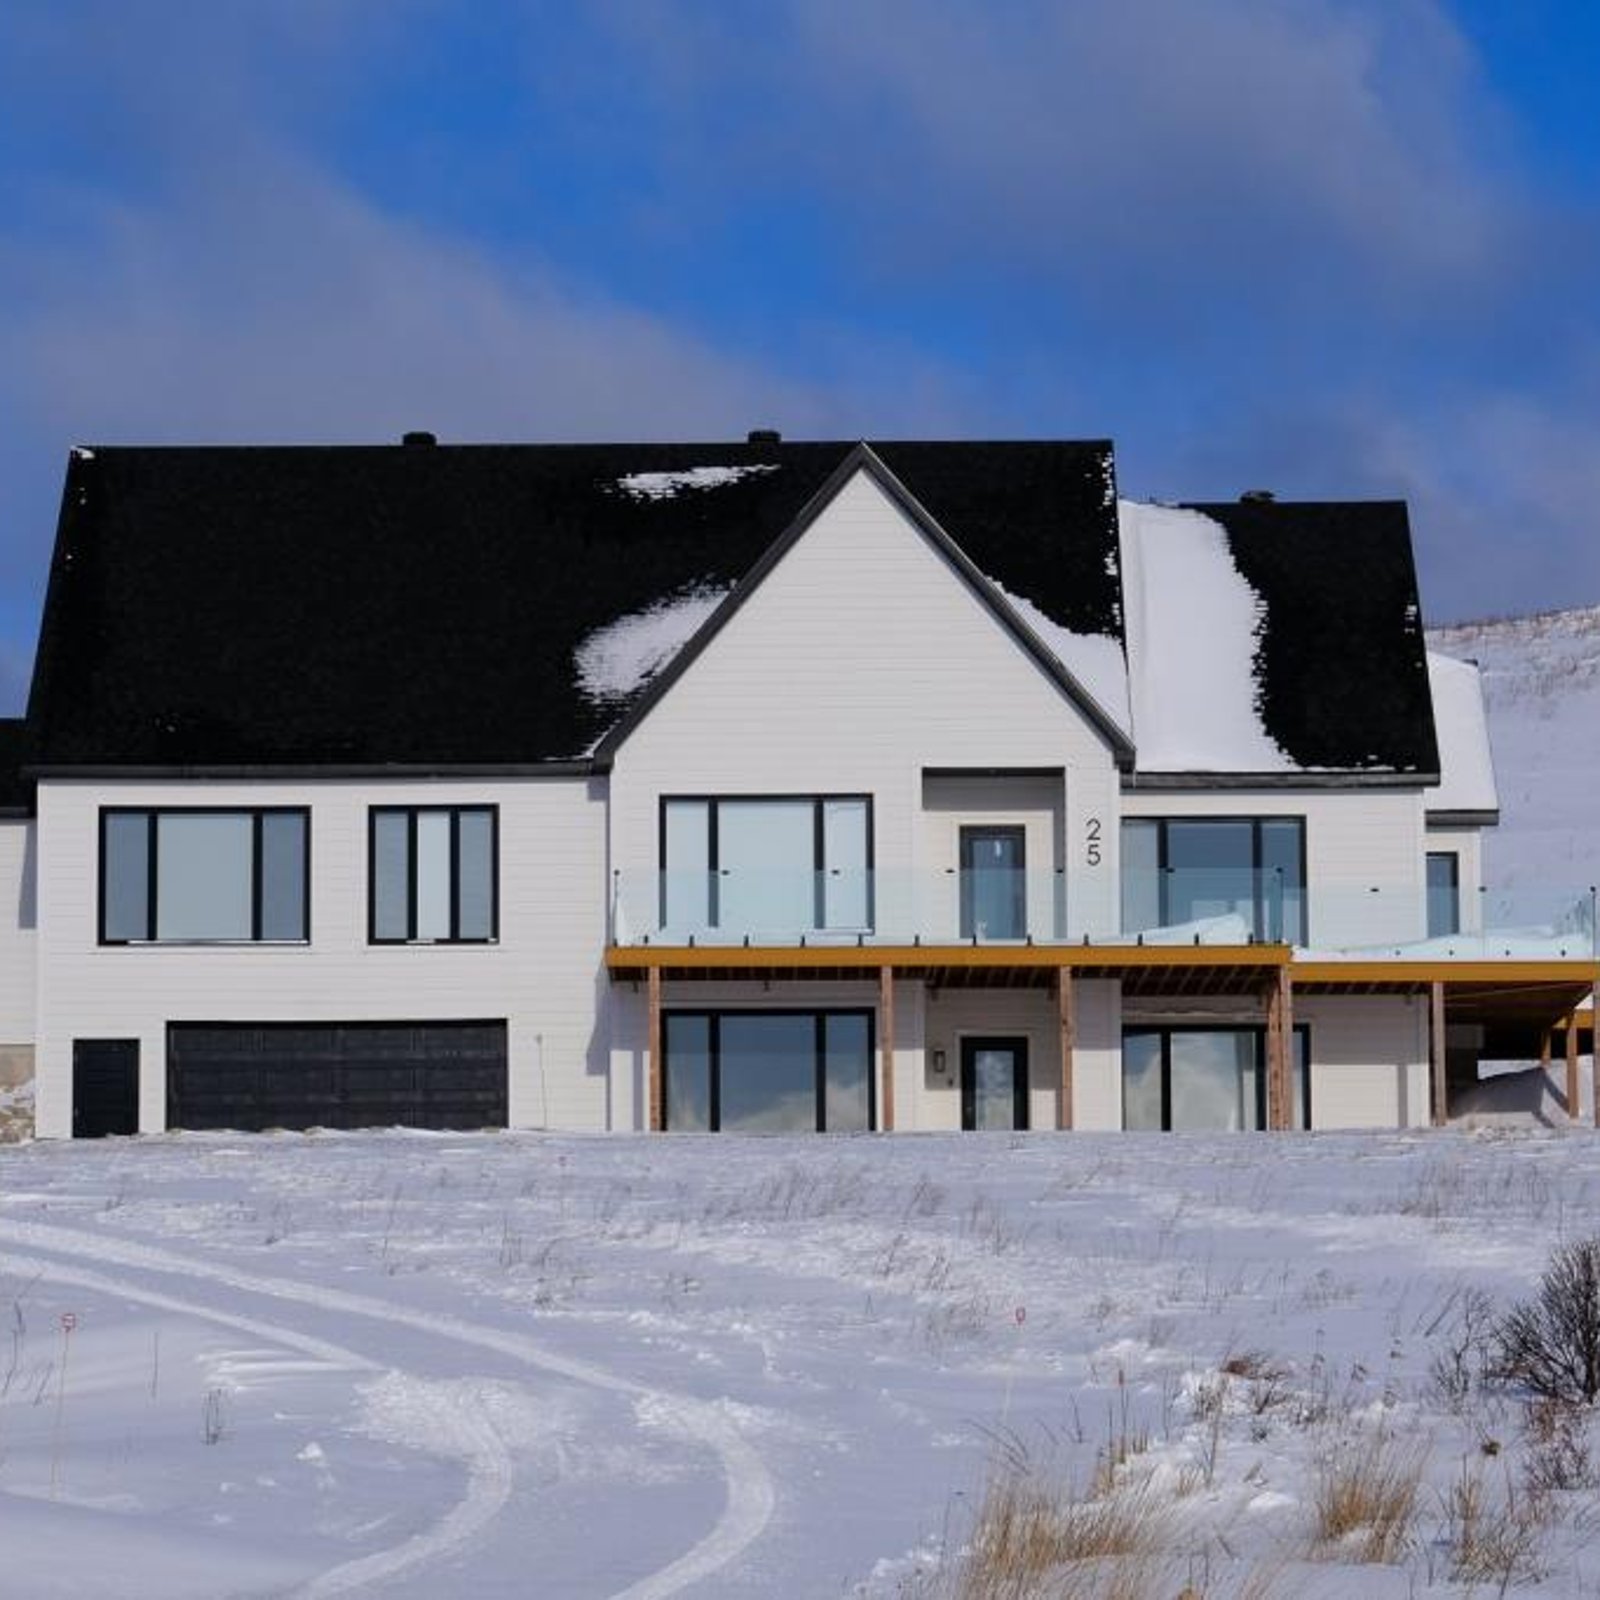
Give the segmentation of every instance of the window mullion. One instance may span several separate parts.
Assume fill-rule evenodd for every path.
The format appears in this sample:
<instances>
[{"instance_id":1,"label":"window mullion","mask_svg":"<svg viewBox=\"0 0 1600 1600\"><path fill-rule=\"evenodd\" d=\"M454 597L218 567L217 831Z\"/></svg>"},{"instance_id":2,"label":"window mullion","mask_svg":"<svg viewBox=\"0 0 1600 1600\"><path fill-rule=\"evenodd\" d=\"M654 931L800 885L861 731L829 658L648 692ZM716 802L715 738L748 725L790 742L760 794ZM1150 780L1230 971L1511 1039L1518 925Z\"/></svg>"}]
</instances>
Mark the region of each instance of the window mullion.
<instances>
[{"instance_id":1,"label":"window mullion","mask_svg":"<svg viewBox=\"0 0 1600 1600\"><path fill-rule=\"evenodd\" d=\"M153 943L157 936L158 921L157 902L158 864L157 856L160 833L157 824L158 814L154 811L146 811L145 818L147 849L147 895L146 940Z\"/></svg>"},{"instance_id":2,"label":"window mullion","mask_svg":"<svg viewBox=\"0 0 1600 1600\"><path fill-rule=\"evenodd\" d=\"M449 879L448 888L449 910L449 937L454 942L460 939L460 808L452 808L449 813Z\"/></svg>"},{"instance_id":3,"label":"window mullion","mask_svg":"<svg viewBox=\"0 0 1600 1600\"><path fill-rule=\"evenodd\" d=\"M415 942L418 936L418 814L416 808L410 808L406 813L407 821L407 942Z\"/></svg>"}]
</instances>

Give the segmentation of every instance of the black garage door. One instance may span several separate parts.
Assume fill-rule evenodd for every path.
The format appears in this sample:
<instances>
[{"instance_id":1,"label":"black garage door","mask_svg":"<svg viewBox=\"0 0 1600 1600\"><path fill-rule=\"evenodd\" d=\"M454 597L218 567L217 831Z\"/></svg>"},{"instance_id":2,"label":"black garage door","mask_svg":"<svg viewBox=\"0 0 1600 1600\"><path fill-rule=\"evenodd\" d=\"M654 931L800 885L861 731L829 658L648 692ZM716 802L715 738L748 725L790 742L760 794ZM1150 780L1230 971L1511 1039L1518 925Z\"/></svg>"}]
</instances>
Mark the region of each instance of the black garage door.
<instances>
[{"instance_id":1,"label":"black garage door","mask_svg":"<svg viewBox=\"0 0 1600 1600\"><path fill-rule=\"evenodd\" d=\"M435 1129L466 1129L507 1125L507 1030L503 1021L358 1024L170 1024L168 1030L168 1126L187 1129L352 1128L396 1125Z\"/></svg>"}]
</instances>

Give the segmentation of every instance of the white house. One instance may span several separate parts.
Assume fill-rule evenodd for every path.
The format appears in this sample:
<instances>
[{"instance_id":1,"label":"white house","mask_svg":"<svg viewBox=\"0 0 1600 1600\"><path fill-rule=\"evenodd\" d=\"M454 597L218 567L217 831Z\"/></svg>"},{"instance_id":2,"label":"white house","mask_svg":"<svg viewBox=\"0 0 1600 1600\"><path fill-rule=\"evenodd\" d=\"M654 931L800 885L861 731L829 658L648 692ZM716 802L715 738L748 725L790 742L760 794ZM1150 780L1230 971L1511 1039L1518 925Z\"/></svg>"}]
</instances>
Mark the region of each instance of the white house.
<instances>
[{"instance_id":1,"label":"white house","mask_svg":"<svg viewBox=\"0 0 1600 1600\"><path fill-rule=\"evenodd\" d=\"M426 434L384 448L82 449L70 461L28 716L0 729L0 1070L34 1073L38 1134L389 1124L674 1130L1400 1126L1436 1121L1481 1054L1531 1054L1595 983L1593 906L1579 887L1507 919L1480 887L1479 835L1498 815L1475 670L1425 656L1405 508L1396 504L1119 504L1108 443L788 443L762 432L738 446L439 446Z\"/></svg>"}]
</instances>

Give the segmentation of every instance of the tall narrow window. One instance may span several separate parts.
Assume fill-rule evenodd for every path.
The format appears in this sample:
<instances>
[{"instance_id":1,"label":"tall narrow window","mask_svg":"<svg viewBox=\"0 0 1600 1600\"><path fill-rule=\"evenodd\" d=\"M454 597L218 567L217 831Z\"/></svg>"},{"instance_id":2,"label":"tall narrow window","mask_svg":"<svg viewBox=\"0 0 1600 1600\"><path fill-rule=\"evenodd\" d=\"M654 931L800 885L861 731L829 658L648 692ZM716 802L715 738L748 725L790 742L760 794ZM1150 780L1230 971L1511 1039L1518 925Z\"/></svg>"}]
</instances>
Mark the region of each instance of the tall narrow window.
<instances>
[{"instance_id":1,"label":"tall narrow window","mask_svg":"<svg viewBox=\"0 0 1600 1600\"><path fill-rule=\"evenodd\" d=\"M1025 830L1019 826L972 826L960 828L960 934L962 938L1019 939L1026 935Z\"/></svg>"},{"instance_id":2,"label":"tall narrow window","mask_svg":"<svg viewBox=\"0 0 1600 1600\"><path fill-rule=\"evenodd\" d=\"M369 857L370 885L370 941L377 943L491 942L497 938L497 808L483 807L374 807L370 814Z\"/></svg>"},{"instance_id":3,"label":"tall narrow window","mask_svg":"<svg viewBox=\"0 0 1600 1600\"><path fill-rule=\"evenodd\" d=\"M102 943L166 942L179 943L304 942L308 937L309 813L303 809L109 808L101 812L100 937Z\"/></svg>"},{"instance_id":4,"label":"tall narrow window","mask_svg":"<svg viewBox=\"0 0 1600 1600\"><path fill-rule=\"evenodd\" d=\"M1446 937L1460 933L1459 856L1453 852L1430 853L1426 855L1427 933L1430 938Z\"/></svg>"}]
</instances>

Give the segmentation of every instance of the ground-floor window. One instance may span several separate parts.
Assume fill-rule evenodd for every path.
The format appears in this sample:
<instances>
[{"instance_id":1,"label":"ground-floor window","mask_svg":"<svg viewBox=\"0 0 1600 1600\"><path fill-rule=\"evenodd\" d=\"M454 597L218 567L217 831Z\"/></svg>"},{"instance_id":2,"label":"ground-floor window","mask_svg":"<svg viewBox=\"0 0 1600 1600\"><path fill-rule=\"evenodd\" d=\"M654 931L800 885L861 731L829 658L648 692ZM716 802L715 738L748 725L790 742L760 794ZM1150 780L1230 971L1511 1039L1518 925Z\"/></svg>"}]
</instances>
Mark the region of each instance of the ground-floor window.
<instances>
[{"instance_id":1,"label":"ground-floor window","mask_svg":"<svg viewBox=\"0 0 1600 1600\"><path fill-rule=\"evenodd\" d=\"M669 1130L758 1132L865 1131L873 1126L873 1018L870 1010L843 1011L673 1011L664 1016L665 1125Z\"/></svg>"},{"instance_id":2,"label":"ground-floor window","mask_svg":"<svg viewBox=\"0 0 1600 1600\"><path fill-rule=\"evenodd\" d=\"M1130 1130L1208 1131L1261 1129L1266 1126L1266 1033L1264 1028L1171 1027L1126 1029L1123 1034L1123 1126ZM1309 1029L1294 1028L1290 1076L1293 1100L1291 1126L1310 1128L1310 1058Z\"/></svg>"}]
</instances>

